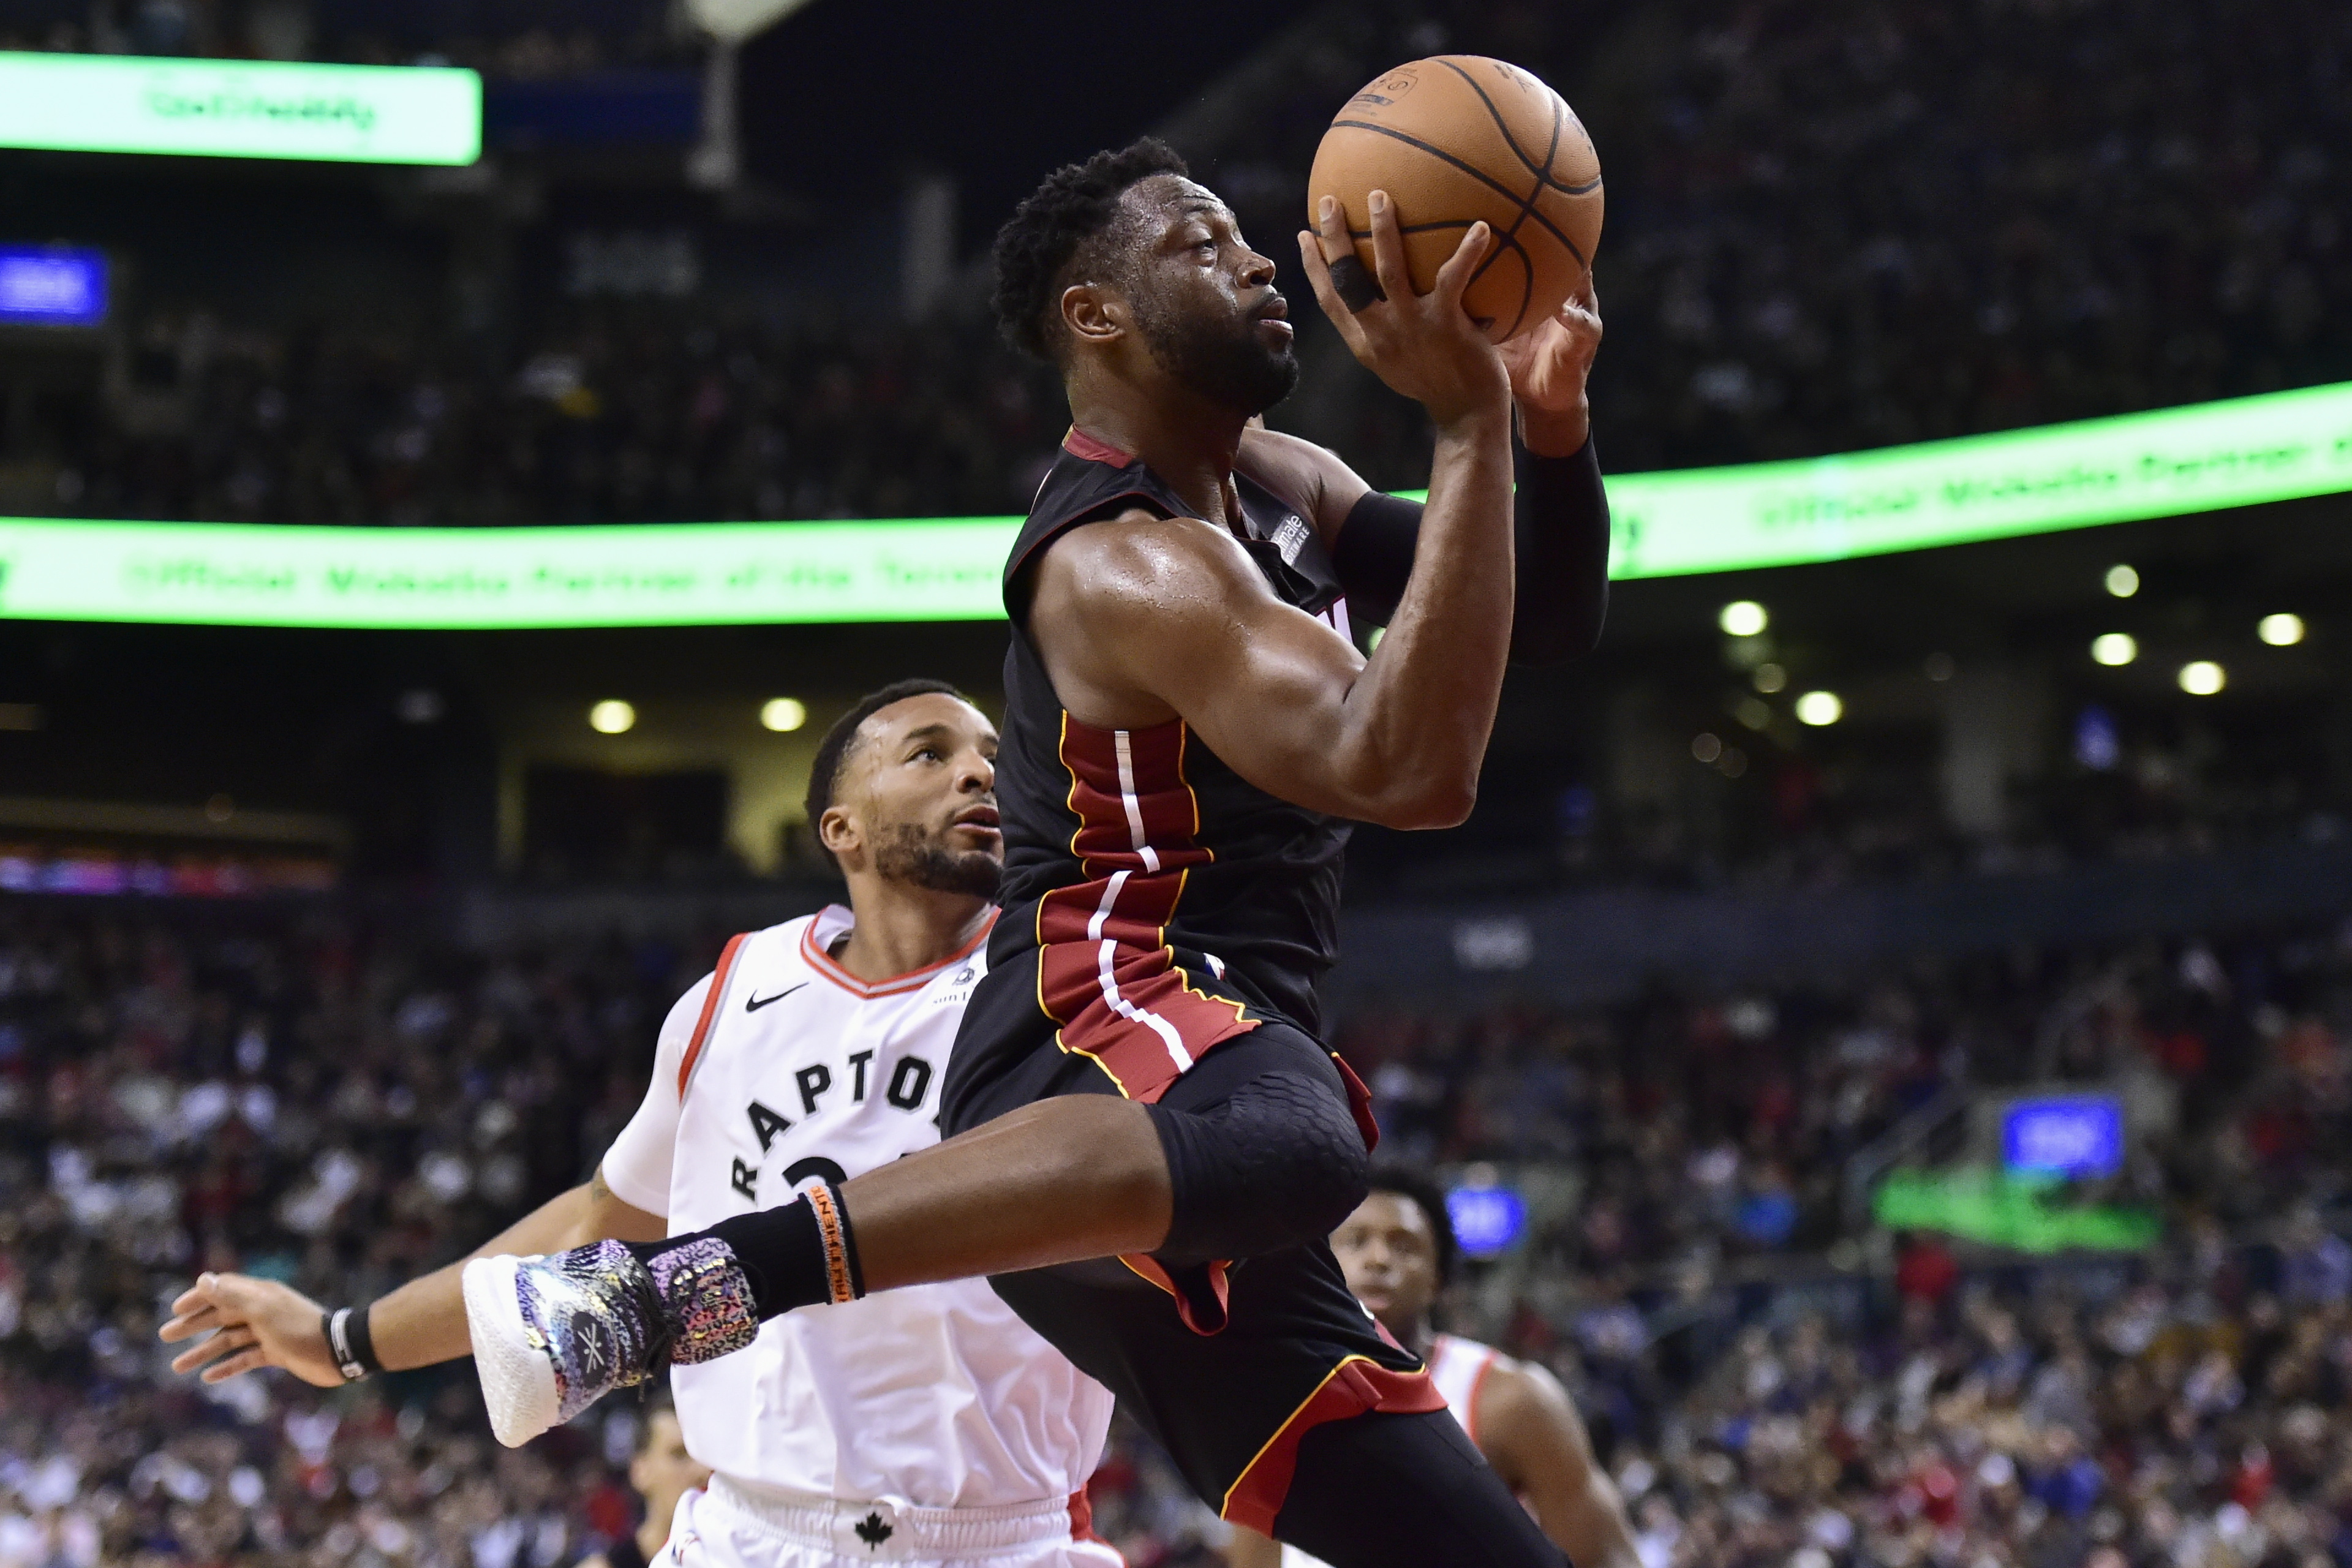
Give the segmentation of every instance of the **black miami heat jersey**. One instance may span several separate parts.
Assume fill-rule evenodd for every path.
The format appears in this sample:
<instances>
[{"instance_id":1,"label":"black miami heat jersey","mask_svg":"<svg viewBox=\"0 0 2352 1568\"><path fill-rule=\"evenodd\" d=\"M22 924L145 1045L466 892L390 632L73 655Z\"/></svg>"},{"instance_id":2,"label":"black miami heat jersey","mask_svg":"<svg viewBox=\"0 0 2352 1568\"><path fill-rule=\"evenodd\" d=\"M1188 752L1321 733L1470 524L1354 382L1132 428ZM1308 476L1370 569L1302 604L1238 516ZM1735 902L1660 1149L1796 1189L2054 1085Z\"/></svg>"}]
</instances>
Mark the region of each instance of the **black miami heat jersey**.
<instances>
[{"instance_id":1,"label":"black miami heat jersey","mask_svg":"<svg viewBox=\"0 0 2352 1568\"><path fill-rule=\"evenodd\" d=\"M1346 822L1281 800L1242 779L1180 721L1129 731L1084 725L1062 708L1018 601L1024 569L1063 531L1136 508L1167 517L1191 513L1174 489L1140 460L1074 430L1039 491L1004 570L1012 628L996 782L1005 838L1004 913L991 941L991 976L973 998L946 1085L948 1127L970 1124L964 1107L977 1085L994 1083L1049 1040L1064 1058L1091 1059L1127 1097L1152 1101L1204 1051L1270 1017L1318 1035L1317 983L1333 962ZM1238 474L1242 543L1280 599L1348 633L1342 589L1317 531L1297 507ZM1020 1099L1053 1090L1034 1080Z\"/></svg>"}]
</instances>

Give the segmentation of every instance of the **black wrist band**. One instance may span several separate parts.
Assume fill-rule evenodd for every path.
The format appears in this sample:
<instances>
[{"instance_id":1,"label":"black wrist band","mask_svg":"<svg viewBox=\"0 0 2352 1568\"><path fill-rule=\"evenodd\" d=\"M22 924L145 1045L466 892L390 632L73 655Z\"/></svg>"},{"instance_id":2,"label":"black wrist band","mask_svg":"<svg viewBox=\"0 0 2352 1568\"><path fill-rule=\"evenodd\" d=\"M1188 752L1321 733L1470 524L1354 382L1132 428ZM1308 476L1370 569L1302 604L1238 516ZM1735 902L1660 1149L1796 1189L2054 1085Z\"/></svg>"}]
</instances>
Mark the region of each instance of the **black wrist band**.
<instances>
[{"instance_id":1,"label":"black wrist band","mask_svg":"<svg viewBox=\"0 0 2352 1568\"><path fill-rule=\"evenodd\" d=\"M356 1362L370 1375L380 1373L385 1370L375 1353L373 1343L371 1321L373 1300L352 1309L346 1331Z\"/></svg>"},{"instance_id":2,"label":"black wrist band","mask_svg":"<svg viewBox=\"0 0 2352 1568\"><path fill-rule=\"evenodd\" d=\"M346 1382L355 1382L383 1370L374 1354L368 1321L371 1303L356 1308L337 1309L325 1314L323 1326L331 1352Z\"/></svg>"}]
</instances>

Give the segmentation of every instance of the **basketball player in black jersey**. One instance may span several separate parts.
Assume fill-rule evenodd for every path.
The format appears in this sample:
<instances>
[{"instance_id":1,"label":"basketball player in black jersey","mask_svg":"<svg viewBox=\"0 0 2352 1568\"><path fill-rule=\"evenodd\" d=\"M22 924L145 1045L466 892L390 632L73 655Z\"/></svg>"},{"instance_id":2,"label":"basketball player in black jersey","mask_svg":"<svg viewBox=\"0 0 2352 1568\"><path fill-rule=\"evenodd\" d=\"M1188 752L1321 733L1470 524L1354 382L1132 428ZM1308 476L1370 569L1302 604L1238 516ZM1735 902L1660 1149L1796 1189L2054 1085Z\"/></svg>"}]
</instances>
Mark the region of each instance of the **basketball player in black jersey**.
<instances>
[{"instance_id":1,"label":"basketball player in black jersey","mask_svg":"<svg viewBox=\"0 0 2352 1568\"><path fill-rule=\"evenodd\" d=\"M1352 1300L1324 1237L1362 1198L1374 1129L1357 1079L1319 1041L1315 982L1334 958L1339 857L1350 818L1412 829L1454 825L1470 810L1507 658L1580 653L1597 637L1604 596L1608 516L1588 437L1583 380L1600 333L1591 293L1499 352L1460 305L1493 236L1474 226L1425 297L1410 287L1396 216L1381 192L1370 198L1377 279L1362 278L1339 214L1300 237L1303 269L1359 360L1427 410L1436 438L1426 507L1377 494L1328 451L1254 426L1297 376L1275 263L1246 246L1228 208L1149 141L1056 172L999 235L999 314L1009 334L1062 369L1075 423L1006 567L1012 630L998 784L1006 849L1003 908L948 1073L941 1146L688 1237L526 1264L496 1311L468 1312L486 1394L499 1409L567 1405L659 1366L728 1354L767 1316L902 1285L987 1274L1016 1311L1128 1404L1213 1507L1343 1568L1561 1562L1444 1410L1423 1371ZM1387 626L1369 659L1349 640L1351 619Z\"/></svg>"}]
</instances>

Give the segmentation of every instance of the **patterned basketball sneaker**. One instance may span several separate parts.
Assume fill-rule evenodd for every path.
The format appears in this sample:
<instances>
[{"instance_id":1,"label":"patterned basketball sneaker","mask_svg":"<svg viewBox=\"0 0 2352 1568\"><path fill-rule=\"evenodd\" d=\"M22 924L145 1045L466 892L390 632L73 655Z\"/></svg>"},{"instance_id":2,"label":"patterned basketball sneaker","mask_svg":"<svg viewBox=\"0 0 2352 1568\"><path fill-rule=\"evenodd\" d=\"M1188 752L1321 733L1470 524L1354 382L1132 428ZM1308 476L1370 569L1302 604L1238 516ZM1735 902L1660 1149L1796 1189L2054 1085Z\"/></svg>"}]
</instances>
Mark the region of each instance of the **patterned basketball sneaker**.
<instances>
[{"instance_id":1,"label":"patterned basketball sneaker","mask_svg":"<svg viewBox=\"0 0 2352 1568\"><path fill-rule=\"evenodd\" d=\"M478 1372L495 1435L502 1444L514 1447L572 1418L607 1392L648 1381L674 1361L694 1363L745 1347L756 1335L758 1325L748 1279L727 1245L706 1238L641 1261L626 1246L610 1239L544 1258L498 1257L469 1261L460 1276Z\"/></svg>"}]
</instances>

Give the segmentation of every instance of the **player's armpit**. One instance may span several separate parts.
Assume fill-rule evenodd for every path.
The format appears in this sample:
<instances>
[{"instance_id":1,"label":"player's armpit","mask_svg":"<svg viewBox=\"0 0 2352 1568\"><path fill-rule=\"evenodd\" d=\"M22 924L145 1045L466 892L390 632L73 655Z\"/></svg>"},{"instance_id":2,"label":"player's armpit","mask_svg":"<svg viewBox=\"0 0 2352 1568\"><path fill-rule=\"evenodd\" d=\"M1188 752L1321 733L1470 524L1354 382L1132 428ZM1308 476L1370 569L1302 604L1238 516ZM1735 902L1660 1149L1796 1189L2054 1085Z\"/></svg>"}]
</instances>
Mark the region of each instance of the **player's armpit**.
<instances>
[{"instance_id":1,"label":"player's armpit","mask_svg":"<svg viewBox=\"0 0 2352 1568\"><path fill-rule=\"evenodd\" d=\"M1421 722L1401 693L1383 695L1364 679L1366 662L1335 629L1278 599L1232 535L1202 521L1135 515L1076 529L1057 539L1038 563L1029 624L1061 701L1076 720L1106 729L1143 729L1181 717L1221 759L1250 783L1295 804L1333 815L1399 827L1448 826L1468 814L1484 734L1466 738L1444 722Z\"/></svg>"},{"instance_id":2,"label":"player's armpit","mask_svg":"<svg viewBox=\"0 0 2352 1568\"><path fill-rule=\"evenodd\" d=\"M1582 1420L1559 1381L1539 1365L1498 1359L1480 1388L1477 1415L1478 1445L1506 1483L1530 1504L1543 1531L1580 1568L1639 1568L1623 1506L1612 1480L1595 1460Z\"/></svg>"}]
</instances>

